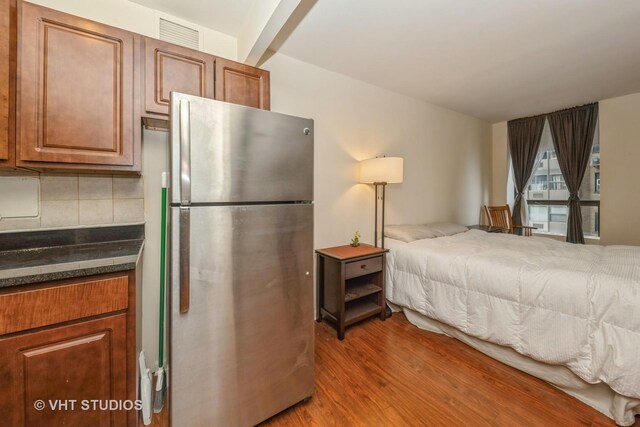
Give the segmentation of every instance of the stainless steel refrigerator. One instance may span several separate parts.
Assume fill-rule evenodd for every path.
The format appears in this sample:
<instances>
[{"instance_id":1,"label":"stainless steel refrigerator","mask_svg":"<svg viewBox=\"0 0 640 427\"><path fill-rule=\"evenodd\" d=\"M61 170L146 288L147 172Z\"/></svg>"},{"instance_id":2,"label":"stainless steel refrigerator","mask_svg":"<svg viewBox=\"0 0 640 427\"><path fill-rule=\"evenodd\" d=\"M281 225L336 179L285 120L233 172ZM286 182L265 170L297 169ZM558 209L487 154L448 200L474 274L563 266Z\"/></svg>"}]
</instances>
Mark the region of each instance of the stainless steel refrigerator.
<instances>
[{"instance_id":1,"label":"stainless steel refrigerator","mask_svg":"<svg viewBox=\"0 0 640 427\"><path fill-rule=\"evenodd\" d=\"M171 203L170 212L171 246L169 410L172 426L252 426L310 396L313 390L314 354L313 329L313 120L275 113L172 92L170 121L171 157Z\"/></svg>"}]
</instances>

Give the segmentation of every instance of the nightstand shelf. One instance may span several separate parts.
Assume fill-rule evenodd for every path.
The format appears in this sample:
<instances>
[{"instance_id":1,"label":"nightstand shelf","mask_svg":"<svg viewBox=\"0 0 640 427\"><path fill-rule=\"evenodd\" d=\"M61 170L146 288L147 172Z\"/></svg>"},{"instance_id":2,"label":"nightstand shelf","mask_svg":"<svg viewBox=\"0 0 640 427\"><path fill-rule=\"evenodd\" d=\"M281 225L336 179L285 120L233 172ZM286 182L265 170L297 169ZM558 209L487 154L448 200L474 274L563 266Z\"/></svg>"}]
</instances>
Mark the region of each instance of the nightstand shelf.
<instances>
[{"instance_id":1,"label":"nightstand shelf","mask_svg":"<svg viewBox=\"0 0 640 427\"><path fill-rule=\"evenodd\" d=\"M346 304L345 315L345 326L348 326L374 315L380 314L381 310L385 308L380 306L375 301L359 299Z\"/></svg>"},{"instance_id":2,"label":"nightstand shelf","mask_svg":"<svg viewBox=\"0 0 640 427\"><path fill-rule=\"evenodd\" d=\"M349 302L382 291L382 288L374 283L367 281L363 283L353 284L354 285L348 284L345 293L345 302Z\"/></svg>"},{"instance_id":3,"label":"nightstand shelf","mask_svg":"<svg viewBox=\"0 0 640 427\"><path fill-rule=\"evenodd\" d=\"M336 328L340 340L344 339L345 327L378 314L383 321L386 315L385 308L384 281L385 259L387 250L363 244L357 247L343 246L316 250L317 256L317 321L326 320Z\"/></svg>"}]
</instances>

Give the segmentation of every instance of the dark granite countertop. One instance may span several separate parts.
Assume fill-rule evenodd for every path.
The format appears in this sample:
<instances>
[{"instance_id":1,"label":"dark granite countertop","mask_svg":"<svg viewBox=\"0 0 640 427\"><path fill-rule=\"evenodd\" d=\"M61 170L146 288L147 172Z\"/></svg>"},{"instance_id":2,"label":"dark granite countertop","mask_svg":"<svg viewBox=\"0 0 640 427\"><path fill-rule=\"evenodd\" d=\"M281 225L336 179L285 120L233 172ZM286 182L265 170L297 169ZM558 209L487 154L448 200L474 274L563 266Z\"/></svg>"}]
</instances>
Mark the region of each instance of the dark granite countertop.
<instances>
[{"instance_id":1,"label":"dark granite countertop","mask_svg":"<svg viewBox=\"0 0 640 427\"><path fill-rule=\"evenodd\" d=\"M0 234L0 288L48 281L128 270L135 268L144 243L144 225L139 225L100 227L63 230L35 231L7 233Z\"/></svg>"}]
</instances>

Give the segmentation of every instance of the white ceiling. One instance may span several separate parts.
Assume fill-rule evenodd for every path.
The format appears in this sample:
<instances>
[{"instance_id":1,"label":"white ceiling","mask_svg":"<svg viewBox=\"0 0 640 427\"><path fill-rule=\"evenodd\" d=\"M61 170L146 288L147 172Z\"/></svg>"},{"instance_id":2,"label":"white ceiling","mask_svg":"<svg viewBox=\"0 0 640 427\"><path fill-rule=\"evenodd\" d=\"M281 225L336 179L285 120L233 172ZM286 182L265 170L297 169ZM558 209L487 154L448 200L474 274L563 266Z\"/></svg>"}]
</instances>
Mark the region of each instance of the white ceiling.
<instances>
[{"instance_id":1,"label":"white ceiling","mask_svg":"<svg viewBox=\"0 0 640 427\"><path fill-rule=\"evenodd\" d=\"M640 0L318 0L278 50L287 55L392 90L492 122L538 114L585 103L640 91ZM239 34L245 15L255 0L183 0L179 2L168 0L133 0L184 19L233 35Z\"/></svg>"}]
</instances>

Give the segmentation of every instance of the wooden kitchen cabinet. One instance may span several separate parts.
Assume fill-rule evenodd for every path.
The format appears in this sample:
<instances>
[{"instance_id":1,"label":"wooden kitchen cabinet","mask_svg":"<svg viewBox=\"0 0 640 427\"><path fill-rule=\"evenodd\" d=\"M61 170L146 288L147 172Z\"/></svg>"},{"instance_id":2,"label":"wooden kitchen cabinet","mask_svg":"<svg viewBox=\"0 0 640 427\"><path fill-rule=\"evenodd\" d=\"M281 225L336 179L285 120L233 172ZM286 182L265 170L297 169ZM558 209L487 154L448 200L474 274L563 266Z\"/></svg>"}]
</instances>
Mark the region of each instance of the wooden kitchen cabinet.
<instances>
[{"instance_id":1,"label":"wooden kitchen cabinet","mask_svg":"<svg viewBox=\"0 0 640 427\"><path fill-rule=\"evenodd\" d=\"M0 341L0 358L3 362L1 369L4 384L0 389L0 412L6 425L18 426L45 425L84 425L101 426L126 425L126 411L82 410L83 400L127 400L126 361L124 354L126 347L126 315L120 314L90 321L19 335ZM50 401L75 401L73 410L68 404L65 410L50 407ZM36 407L38 401L45 401L45 408L40 410Z\"/></svg>"},{"instance_id":2,"label":"wooden kitchen cabinet","mask_svg":"<svg viewBox=\"0 0 640 427\"><path fill-rule=\"evenodd\" d=\"M139 36L129 32L21 1L19 11L18 55L19 59L18 80L19 96L17 102L17 165L37 169L102 170L140 172L140 145L137 98L134 88L139 70L138 58L140 49Z\"/></svg>"},{"instance_id":3,"label":"wooden kitchen cabinet","mask_svg":"<svg viewBox=\"0 0 640 427\"><path fill-rule=\"evenodd\" d=\"M134 270L93 276L0 289L0 375L2 386L0 390L0 415L3 425L19 426L50 425L135 426L138 415L137 410L92 410L92 400L136 401L136 369L135 280ZM66 409L52 408L50 401L67 401ZM44 402L44 409L37 406L40 400Z\"/></svg>"},{"instance_id":4,"label":"wooden kitchen cabinet","mask_svg":"<svg viewBox=\"0 0 640 427\"><path fill-rule=\"evenodd\" d=\"M173 91L214 99L214 71L215 57L201 52L150 38L145 38L145 73L145 112L165 115L169 114L170 93Z\"/></svg>"},{"instance_id":5,"label":"wooden kitchen cabinet","mask_svg":"<svg viewBox=\"0 0 640 427\"><path fill-rule=\"evenodd\" d=\"M41 171L115 173L141 173L141 117L147 127L166 129L170 91L175 91L268 110L270 106L270 83L268 71L143 36L26 2L14 0L0 0L0 167L18 167Z\"/></svg>"},{"instance_id":6,"label":"wooden kitchen cabinet","mask_svg":"<svg viewBox=\"0 0 640 427\"><path fill-rule=\"evenodd\" d=\"M15 83L15 74L16 56L15 52L16 30L15 20L16 18L16 5L15 0L0 0L0 167L10 167L14 166L14 138L12 137L14 125Z\"/></svg>"},{"instance_id":7,"label":"wooden kitchen cabinet","mask_svg":"<svg viewBox=\"0 0 640 427\"><path fill-rule=\"evenodd\" d=\"M266 110L270 110L270 75L268 71L221 58L217 58L215 66L216 67L215 82L215 99L222 101L233 103Z\"/></svg>"}]
</instances>

